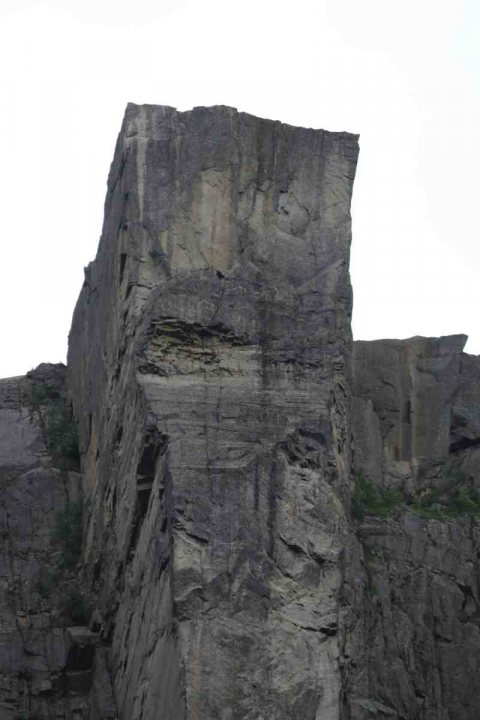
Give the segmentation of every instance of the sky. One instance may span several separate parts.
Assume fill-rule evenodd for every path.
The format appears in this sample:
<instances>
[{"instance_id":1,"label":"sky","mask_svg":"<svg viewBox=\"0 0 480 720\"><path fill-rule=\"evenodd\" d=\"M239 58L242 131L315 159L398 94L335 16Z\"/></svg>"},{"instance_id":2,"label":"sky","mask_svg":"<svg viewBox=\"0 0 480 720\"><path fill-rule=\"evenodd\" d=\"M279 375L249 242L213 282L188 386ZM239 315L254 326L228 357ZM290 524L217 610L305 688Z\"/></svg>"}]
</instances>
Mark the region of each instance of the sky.
<instances>
[{"instance_id":1,"label":"sky","mask_svg":"<svg viewBox=\"0 0 480 720\"><path fill-rule=\"evenodd\" d=\"M215 0L0 0L0 130L2 141L0 188L2 224L0 274L1 377L23 374L41 362L64 362L71 317L83 280L83 267L94 258L101 228L107 175L126 102L164 104L186 110L199 105L232 105L242 111L296 125L360 133L360 157L354 190L351 271L354 294L353 331L355 339L468 333L467 352L480 354L480 249L478 224L480 151L480 2L473 0L246 0L239 3Z\"/></svg>"}]
</instances>

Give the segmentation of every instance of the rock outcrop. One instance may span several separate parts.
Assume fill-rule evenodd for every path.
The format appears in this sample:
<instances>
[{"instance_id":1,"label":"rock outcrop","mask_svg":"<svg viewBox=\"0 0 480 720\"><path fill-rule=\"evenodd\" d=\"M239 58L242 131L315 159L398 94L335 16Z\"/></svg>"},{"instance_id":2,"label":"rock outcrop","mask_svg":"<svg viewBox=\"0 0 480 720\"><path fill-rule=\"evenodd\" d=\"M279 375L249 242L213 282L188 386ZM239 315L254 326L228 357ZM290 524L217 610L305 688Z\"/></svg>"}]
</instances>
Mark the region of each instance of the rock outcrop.
<instances>
[{"instance_id":1,"label":"rock outcrop","mask_svg":"<svg viewBox=\"0 0 480 720\"><path fill-rule=\"evenodd\" d=\"M128 105L108 180L104 227L96 260L88 266L70 333L67 380L63 366L41 366L26 377L0 381L0 505L2 516L0 611L0 719L23 720L476 720L480 715L480 614L479 610L480 504L480 358L463 354L465 336L351 343L351 291L349 279L350 202L358 150L357 136L291 127L219 107L180 112L168 107Z\"/></svg>"},{"instance_id":2,"label":"rock outcrop","mask_svg":"<svg viewBox=\"0 0 480 720\"><path fill-rule=\"evenodd\" d=\"M86 281L74 315L69 348L69 380L84 459L84 488L90 510L86 528L85 560L88 580L98 597L106 637L111 638L111 671L121 718L210 718L337 718L341 684L341 537L348 529L340 498L348 496L350 459L346 370L349 359L351 296L348 272L351 192L357 156L356 136L295 128L218 107L180 113L170 108L130 105L127 111L110 172L103 233L96 261L86 270Z\"/></svg>"},{"instance_id":3,"label":"rock outcrop","mask_svg":"<svg viewBox=\"0 0 480 720\"><path fill-rule=\"evenodd\" d=\"M99 692L92 684L93 675L106 676L102 648L96 649L96 636L78 623L86 621L85 602L76 577L75 567L81 551L81 523L77 525L78 534L75 538L75 522L71 509L80 509L81 495L80 475L76 470L75 448L71 442L68 408L65 403L65 365L42 365L27 376L0 380L0 514L2 542L0 548L0 719L5 720L36 720L50 718L81 719L89 716L92 706L102 711L95 717L114 718L110 683L106 681ZM77 662L81 644L90 647L81 662Z\"/></svg>"},{"instance_id":4,"label":"rock outcrop","mask_svg":"<svg viewBox=\"0 0 480 720\"><path fill-rule=\"evenodd\" d=\"M358 532L366 575L364 598L360 605L363 630L357 637L355 679L352 683L352 702L358 713L354 717L435 720L474 720L480 713L479 665L480 661L480 603L479 588L480 526L479 475L480 443L479 422L480 358L461 353L467 337L455 336L434 339L388 340L353 343L352 424L354 429L356 481L366 489Z\"/></svg>"}]
</instances>

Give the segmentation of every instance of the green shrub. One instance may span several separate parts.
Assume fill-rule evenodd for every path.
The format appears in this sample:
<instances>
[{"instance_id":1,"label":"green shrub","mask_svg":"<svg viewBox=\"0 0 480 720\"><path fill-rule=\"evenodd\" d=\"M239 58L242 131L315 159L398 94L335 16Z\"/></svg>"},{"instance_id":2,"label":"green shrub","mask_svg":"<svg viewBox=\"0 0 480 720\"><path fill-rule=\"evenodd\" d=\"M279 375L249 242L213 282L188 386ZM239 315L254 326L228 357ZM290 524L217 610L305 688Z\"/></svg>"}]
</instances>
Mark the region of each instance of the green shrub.
<instances>
[{"instance_id":1,"label":"green shrub","mask_svg":"<svg viewBox=\"0 0 480 720\"><path fill-rule=\"evenodd\" d=\"M76 625L87 625L90 619L91 613L91 608L89 602L81 592L77 589L71 589L62 600L60 606L60 611L63 616Z\"/></svg>"},{"instance_id":2,"label":"green shrub","mask_svg":"<svg viewBox=\"0 0 480 720\"><path fill-rule=\"evenodd\" d=\"M401 491L379 488L360 471L356 477L354 493L352 499L352 516L361 522L367 514L382 517L388 517L392 515L397 507L406 503L419 515L426 518L443 519L462 517L480 518L480 495L460 470L453 469L447 464L444 468L442 477L437 480L435 485L407 500Z\"/></svg>"},{"instance_id":3,"label":"green shrub","mask_svg":"<svg viewBox=\"0 0 480 720\"><path fill-rule=\"evenodd\" d=\"M49 598L58 582L59 576L57 570L47 569L42 569L39 574L36 583L35 588L42 598L47 599Z\"/></svg>"},{"instance_id":4,"label":"green shrub","mask_svg":"<svg viewBox=\"0 0 480 720\"><path fill-rule=\"evenodd\" d=\"M47 383L37 382L31 382L26 389L26 401L32 411L37 413L40 421L48 451L58 466L65 469L79 466L79 455L77 429L70 409L65 399L61 395L56 387Z\"/></svg>"},{"instance_id":5,"label":"green shrub","mask_svg":"<svg viewBox=\"0 0 480 720\"><path fill-rule=\"evenodd\" d=\"M26 399L29 406L34 410L38 411L42 405L47 404L53 400L59 400L59 392L57 388L49 383L37 382L30 382L26 391Z\"/></svg>"},{"instance_id":6,"label":"green shrub","mask_svg":"<svg viewBox=\"0 0 480 720\"><path fill-rule=\"evenodd\" d=\"M387 517L391 516L396 508L404 502L404 496L400 491L396 490L380 488L374 485L370 479L366 478L362 472L359 472L356 477L355 486L352 502L352 514L355 519L362 521L366 515L373 515L381 517Z\"/></svg>"},{"instance_id":7,"label":"green shrub","mask_svg":"<svg viewBox=\"0 0 480 720\"><path fill-rule=\"evenodd\" d=\"M424 518L442 519L458 517L480 517L480 495L461 473L454 473L447 468L444 476L435 487L430 488L417 497L412 504L412 509Z\"/></svg>"},{"instance_id":8,"label":"green shrub","mask_svg":"<svg viewBox=\"0 0 480 720\"><path fill-rule=\"evenodd\" d=\"M59 551L58 568L63 569L70 570L75 568L80 558L82 546L82 531L83 505L82 501L77 501L68 503L63 511L57 512L55 520L55 524L51 534L51 540L56 546Z\"/></svg>"},{"instance_id":9,"label":"green shrub","mask_svg":"<svg viewBox=\"0 0 480 720\"><path fill-rule=\"evenodd\" d=\"M79 455L77 434L77 430L69 409L63 400L51 404L48 408L45 421L45 425L47 444L50 455L58 462L77 466L79 462Z\"/></svg>"}]
</instances>

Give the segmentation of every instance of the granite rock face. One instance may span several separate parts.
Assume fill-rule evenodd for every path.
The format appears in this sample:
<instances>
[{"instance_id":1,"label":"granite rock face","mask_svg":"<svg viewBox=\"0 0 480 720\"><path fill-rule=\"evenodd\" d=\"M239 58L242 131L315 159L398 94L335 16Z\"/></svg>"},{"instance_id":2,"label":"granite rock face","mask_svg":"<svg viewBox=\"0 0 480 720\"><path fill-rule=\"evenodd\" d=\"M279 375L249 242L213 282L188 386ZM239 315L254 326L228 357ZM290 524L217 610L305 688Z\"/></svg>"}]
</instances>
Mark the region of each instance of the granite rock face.
<instances>
[{"instance_id":1,"label":"granite rock face","mask_svg":"<svg viewBox=\"0 0 480 720\"><path fill-rule=\"evenodd\" d=\"M416 338L404 341L354 342L352 382L352 426L354 430L354 463L356 473L368 478L380 493L397 492L395 506L377 516L367 510L357 530L362 549L365 584L363 599L356 599L361 610L354 652L357 666L351 685L351 705L355 718L385 717L426 720L472 720L480 714L478 674L480 666L479 523L480 506L475 492L479 487L479 401L480 358L462 354L466 337Z\"/></svg>"},{"instance_id":2,"label":"granite rock face","mask_svg":"<svg viewBox=\"0 0 480 720\"><path fill-rule=\"evenodd\" d=\"M65 366L44 364L24 377L0 380L0 517L1 529L0 562L0 719L5 720L28 720L58 718L69 720L87 720L92 704L100 707L104 718L117 716L106 712L113 702L108 681L99 693L93 688L91 680L95 667L98 676L102 670L102 649L96 653L92 643L91 661L80 668L72 660L72 653L79 644L68 640L73 629L68 602L69 597L79 597L75 573L57 569L61 545L54 537L58 518L64 516L66 507L79 500L81 487L79 473L64 465L60 467L49 446L46 428L49 408L58 408L65 391Z\"/></svg>"},{"instance_id":3,"label":"granite rock face","mask_svg":"<svg viewBox=\"0 0 480 720\"><path fill-rule=\"evenodd\" d=\"M450 437L457 432L459 442L463 436L462 425L470 435L478 432L469 414L467 404L478 412L474 396L470 401L465 396L463 412L452 405L459 405L460 376L462 352L467 338L463 335L438 338L413 338L409 340L382 340L367 342L354 342L352 369L353 418L356 443L356 465L378 483L384 482L393 486L404 482L412 492L437 472L439 467L448 459L450 447L455 440ZM462 380L462 393L466 395L463 385L472 380L475 386L476 376L466 372ZM469 356L464 355L464 363L468 363Z\"/></svg>"},{"instance_id":4,"label":"granite rock face","mask_svg":"<svg viewBox=\"0 0 480 720\"><path fill-rule=\"evenodd\" d=\"M109 177L104 228L96 261L87 268L85 284L75 311L69 345L69 384L79 428L88 514L85 550L86 580L97 595L104 637L111 645L111 673L121 720L173 719L338 719L342 680L342 536L349 532L341 499L349 495L350 452L347 401L351 298L348 268L350 237L350 202L357 155L356 136L303 129L258 119L225 107L197 108L184 114L167 107L128 106Z\"/></svg>"}]
</instances>

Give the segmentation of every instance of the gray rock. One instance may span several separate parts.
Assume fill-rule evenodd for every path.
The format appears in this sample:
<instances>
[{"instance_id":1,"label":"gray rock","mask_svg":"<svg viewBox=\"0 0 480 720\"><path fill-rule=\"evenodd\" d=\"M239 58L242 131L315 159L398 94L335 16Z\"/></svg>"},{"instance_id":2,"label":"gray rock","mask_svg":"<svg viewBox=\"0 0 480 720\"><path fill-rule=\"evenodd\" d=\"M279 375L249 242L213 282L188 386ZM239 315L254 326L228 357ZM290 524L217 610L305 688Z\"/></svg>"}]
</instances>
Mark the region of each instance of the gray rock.
<instances>
[{"instance_id":1,"label":"gray rock","mask_svg":"<svg viewBox=\"0 0 480 720\"><path fill-rule=\"evenodd\" d=\"M0 717L5 720L21 717L58 718L72 718L75 710L78 720L88 720L93 697L99 698L99 690L82 689L87 696L80 714L80 704L66 694L65 674L68 664L68 644L65 637L65 619L58 610L73 586L71 574L57 571L56 560L59 549L52 537L57 514L63 512L68 501L78 498L80 479L78 473L56 467L56 461L48 455L45 419L48 415L46 392L58 399L65 391L65 365L42 365L24 377L0 380L0 529L2 540L0 544ZM112 704L110 686L104 683L97 717Z\"/></svg>"},{"instance_id":2,"label":"gray rock","mask_svg":"<svg viewBox=\"0 0 480 720\"><path fill-rule=\"evenodd\" d=\"M480 697L477 680L480 651L478 569L479 545L478 518L467 513L458 500L458 491L470 493L478 484L477 444L480 381L479 359L461 353L465 337L417 338L401 341L354 342L352 421L354 432L354 467L378 488L399 487L404 495L390 518L369 518L357 529L363 552L364 596L354 598L360 616L351 635L355 666L349 681L349 702L354 720L389 716L401 718L473 720L480 713ZM436 491L437 505L421 507L418 500Z\"/></svg>"},{"instance_id":3,"label":"gray rock","mask_svg":"<svg viewBox=\"0 0 480 720\"><path fill-rule=\"evenodd\" d=\"M352 370L353 415L358 447L356 458L357 469L362 469L377 483L380 477L388 485L406 485L411 490L416 489L424 477L435 474L439 465L447 460L451 442L452 404L459 381L461 353L467 338L463 335L438 338L412 338L408 340L383 340L354 343Z\"/></svg>"},{"instance_id":4,"label":"gray rock","mask_svg":"<svg viewBox=\"0 0 480 720\"><path fill-rule=\"evenodd\" d=\"M349 458L346 375L350 346L351 293L348 272L351 192L358 150L356 136L295 128L246 115L226 107L198 108L182 114L169 107L128 106L110 174L103 236L74 314L69 349L69 384L80 432L86 494L90 509L86 539L86 578L96 590L111 644L111 671L121 718L321 718L338 719L341 677L339 644L342 534L348 531L340 496L348 493Z\"/></svg>"}]
</instances>

